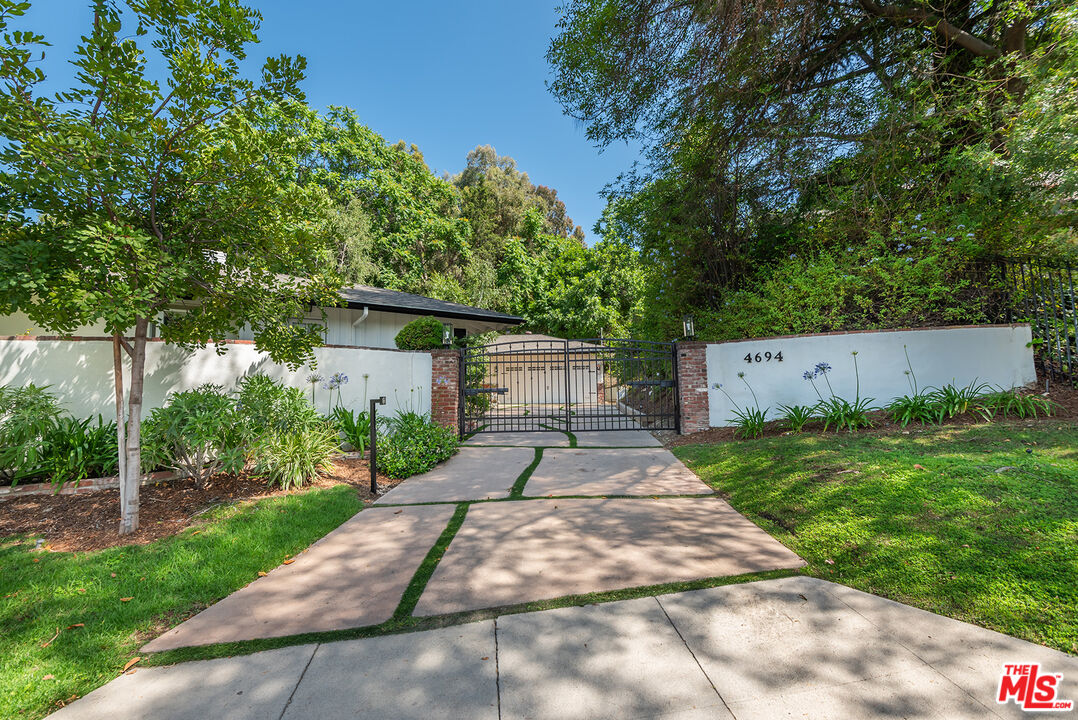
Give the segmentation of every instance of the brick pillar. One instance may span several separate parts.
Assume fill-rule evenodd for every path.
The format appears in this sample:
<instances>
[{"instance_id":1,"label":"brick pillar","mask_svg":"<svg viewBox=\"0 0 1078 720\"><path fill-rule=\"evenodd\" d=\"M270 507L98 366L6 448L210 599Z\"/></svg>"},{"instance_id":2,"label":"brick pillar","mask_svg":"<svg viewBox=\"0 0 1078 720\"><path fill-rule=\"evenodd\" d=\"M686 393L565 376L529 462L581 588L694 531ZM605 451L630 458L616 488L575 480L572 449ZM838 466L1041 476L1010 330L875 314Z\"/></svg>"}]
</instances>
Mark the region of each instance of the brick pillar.
<instances>
[{"instance_id":1,"label":"brick pillar","mask_svg":"<svg viewBox=\"0 0 1078 720\"><path fill-rule=\"evenodd\" d=\"M460 351L456 349L431 350L432 358L431 403L433 421L445 427L450 427L459 433L459 391Z\"/></svg>"},{"instance_id":2,"label":"brick pillar","mask_svg":"<svg viewBox=\"0 0 1078 720\"><path fill-rule=\"evenodd\" d=\"M680 433L687 434L709 429L709 403L706 358L706 343L702 342L680 342L676 345L680 418Z\"/></svg>"}]
</instances>

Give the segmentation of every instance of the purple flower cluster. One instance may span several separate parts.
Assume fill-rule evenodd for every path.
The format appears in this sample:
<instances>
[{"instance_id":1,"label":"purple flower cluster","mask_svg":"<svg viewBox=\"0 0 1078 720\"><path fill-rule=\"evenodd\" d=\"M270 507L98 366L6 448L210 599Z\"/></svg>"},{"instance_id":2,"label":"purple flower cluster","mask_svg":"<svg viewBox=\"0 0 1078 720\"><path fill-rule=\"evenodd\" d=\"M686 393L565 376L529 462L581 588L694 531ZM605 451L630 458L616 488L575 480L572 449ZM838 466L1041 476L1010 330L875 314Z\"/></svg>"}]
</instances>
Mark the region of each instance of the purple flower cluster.
<instances>
[{"instance_id":1,"label":"purple flower cluster","mask_svg":"<svg viewBox=\"0 0 1078 720\"><path fill-rule=\"evenodd\" d=\"M330 376L328 381L323 384L323 389L333 390L338 389L343 385L349 382L348 376L341 372L337 372Z\"/></svg>"}]
</instances>

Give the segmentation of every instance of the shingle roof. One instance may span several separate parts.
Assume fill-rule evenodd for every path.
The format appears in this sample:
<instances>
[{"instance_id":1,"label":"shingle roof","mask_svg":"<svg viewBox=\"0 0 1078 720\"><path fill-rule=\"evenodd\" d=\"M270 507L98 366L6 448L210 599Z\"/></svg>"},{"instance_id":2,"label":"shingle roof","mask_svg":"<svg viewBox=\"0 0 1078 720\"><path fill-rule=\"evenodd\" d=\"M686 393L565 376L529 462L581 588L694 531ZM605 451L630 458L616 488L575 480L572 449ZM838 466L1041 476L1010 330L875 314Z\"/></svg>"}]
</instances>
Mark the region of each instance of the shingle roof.
<instances>
[{"instance_id":1,"label":"shingle roof","mask_svg":"<svg viewBox=\"0 0 1078 720\"><path fill-rule=\"evenodd\" d=\"M418 315L431 315L450 318L474 320L514 325L524 323L523 318L507 314L452 302L444 301L424 296L368 286L357 286L342 289L341 295L349 307L356 308L366 307L376 310Z\"/></svg>"}]
</instances>

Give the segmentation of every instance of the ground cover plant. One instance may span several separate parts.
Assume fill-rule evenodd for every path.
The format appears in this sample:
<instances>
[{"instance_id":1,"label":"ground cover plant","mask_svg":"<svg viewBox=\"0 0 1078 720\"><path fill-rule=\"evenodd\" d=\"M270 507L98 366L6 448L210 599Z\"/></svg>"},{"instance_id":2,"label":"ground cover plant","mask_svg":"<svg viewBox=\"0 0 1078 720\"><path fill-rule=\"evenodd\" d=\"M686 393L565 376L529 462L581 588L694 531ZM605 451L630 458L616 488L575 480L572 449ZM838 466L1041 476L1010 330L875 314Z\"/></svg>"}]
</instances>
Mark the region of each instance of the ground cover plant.
<instances>
[{"instance_id":1,"label":"ground cover plant","mask_svg":"<svg viewBox=\"0 0 1078 720\"><path fill-rule=\"evenodd\" d=\"M33 539L16 536L0 540L0 718L40 718L55 708L56 704L86 693L118 675L140 645L163 630L162 619L184 617L242 587L299 552L352 516L362 505L355 489L347 485L338 486L219 507L206 514L198 526L146 545L121 546L98 551L74 553L35 551Z\"/></svg>"},{"instance_id":2,"label":"ground cover plant","mask_svg":"<svg viewBox=\"0 0 1078 720\"><path fill-rule=\"evenodd\" d=\"M1072 653L1078 653L1078 451L1078 426L1044 419L1038 423L939 428L882 434L835 435L799 434L729 443L677 446L674 453L736 507L805 559L809 574Z\"/></svg>"}]
</instances>

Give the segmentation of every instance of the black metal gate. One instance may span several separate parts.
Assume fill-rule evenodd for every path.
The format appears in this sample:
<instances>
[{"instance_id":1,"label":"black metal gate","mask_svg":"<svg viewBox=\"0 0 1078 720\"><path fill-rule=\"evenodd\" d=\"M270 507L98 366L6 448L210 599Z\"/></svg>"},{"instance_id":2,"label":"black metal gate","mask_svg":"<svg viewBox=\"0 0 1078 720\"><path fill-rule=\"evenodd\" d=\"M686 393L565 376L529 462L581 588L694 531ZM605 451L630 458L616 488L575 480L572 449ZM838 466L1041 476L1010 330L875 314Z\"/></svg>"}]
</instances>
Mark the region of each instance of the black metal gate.
<instances>
[{"instance_id":1,"label":"black metal gate","mask_svg":"<svg viewBox=\"0 0 1078 720\"><path fill-rule=\"evenodd\" d=\"M462 350L461 377L460 427L462 436L476 431L495 432L604 430L679 430L675 344L626 339L576 339L532 338L526 337Z\"/></svg>"}]
</instances>

